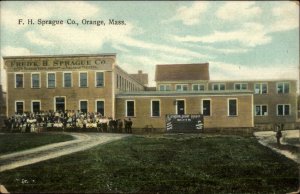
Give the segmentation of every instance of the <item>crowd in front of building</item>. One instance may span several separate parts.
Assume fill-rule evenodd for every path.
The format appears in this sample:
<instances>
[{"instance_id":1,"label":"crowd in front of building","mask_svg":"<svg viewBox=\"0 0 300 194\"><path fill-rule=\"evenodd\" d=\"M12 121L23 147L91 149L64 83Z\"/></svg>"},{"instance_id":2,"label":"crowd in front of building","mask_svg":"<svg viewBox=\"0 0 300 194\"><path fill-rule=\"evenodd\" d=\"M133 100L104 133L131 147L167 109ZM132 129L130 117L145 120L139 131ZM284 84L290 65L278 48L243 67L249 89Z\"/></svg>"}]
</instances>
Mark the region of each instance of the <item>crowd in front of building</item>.
<instances>
[{"instance_id":1,"label":"crowd in front of building","mask_svg":"<svg viewBox=\"0 0 300 194\"><path fill-rule=\"evenodd\" d=\"M16 113L12 116L5 120L5 124L6 128L12 131L16 130L22 132L38 132L47 129L51 129L55 128L57 129L66 130L79 129L84 131L89 128L97 129L98 132L131 133L132 123L131 119L126 120L118 119L113 119L109 117L102 116L102 114L97 112L83 112L79 110L75 111L74 110L58 111L53 111L43 111L34 113L32 112Z\"/></svg>"}]
</instances>

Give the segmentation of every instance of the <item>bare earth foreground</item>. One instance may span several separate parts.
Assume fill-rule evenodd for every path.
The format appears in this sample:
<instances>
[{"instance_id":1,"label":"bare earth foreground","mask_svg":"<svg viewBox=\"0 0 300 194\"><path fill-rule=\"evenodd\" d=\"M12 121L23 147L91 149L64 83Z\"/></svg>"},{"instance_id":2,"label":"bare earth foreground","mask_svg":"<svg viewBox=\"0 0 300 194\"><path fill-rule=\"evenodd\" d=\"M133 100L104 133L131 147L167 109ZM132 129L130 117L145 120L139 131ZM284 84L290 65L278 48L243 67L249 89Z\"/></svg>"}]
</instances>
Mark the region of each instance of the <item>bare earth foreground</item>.
<instances>
[{"instance_id":1,"label":"bare earth foreground","mask_svg":"<svg viewBox=\"0 0 300 194\"><path fill-rule=\"evenodd\" d=\"M282 131L283 136L281 140L281 146L277 146L276 143L276 133L273 131L269 131L255 132L254 134L258 140L261 144L270 148L274 151L286 156L286 157L291 159L299 164L300 164L300 152L299 154L300 148L300 131L298 130L289 130L285 131ZM289 149L289 147L296 148L294 149ZM295 141L290 141L293 140Z\"/></svg>"},{"instance_id":2,"label":"bare earth foreground","mask_svg":"<svg viewBox=\"0 0 300 194\"><path fill-rule=\"evenodd\" d=\"M76 152L82 151L91 148L95 146L117 140L129 136L128 134L121 134L99 133L65 133L74 136L75 140L64 142L51 144L27 150L0 156L0 172L16 168L27 165L32 164L43 161L58 157Z\"/></svg>"}]
</instances>

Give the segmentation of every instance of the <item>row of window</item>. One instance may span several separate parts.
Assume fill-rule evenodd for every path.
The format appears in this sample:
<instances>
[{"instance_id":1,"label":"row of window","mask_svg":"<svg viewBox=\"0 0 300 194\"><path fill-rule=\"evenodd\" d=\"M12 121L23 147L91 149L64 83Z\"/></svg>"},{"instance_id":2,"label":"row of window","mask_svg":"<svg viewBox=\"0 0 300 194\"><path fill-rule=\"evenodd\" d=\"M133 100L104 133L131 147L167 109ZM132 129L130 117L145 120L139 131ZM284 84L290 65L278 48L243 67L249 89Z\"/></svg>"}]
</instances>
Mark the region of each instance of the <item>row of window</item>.
<instances>
[{"instance_id":1,"label":"row of window","mask_svg":"<svg viewBox=\"0 0 300 194\"><path fill-rule=\"evenodd\" d=\"M129 91L138 91L139 89L134 83L130 81L118 74L116 75L117 79L116 83L117 89Z\"/></svg>"},{"instance_id":2,"label":"row of window","mask_svg":"<svg viewBox=\"0 0 300 194\"><path fill-rule=\"evenodd\" d=\"M268 90L268 85L265 83L258 83L254 84L254 93L257 94L267 94ZM278 82L276 88L277 86L277 93L280 94L285 94L289 93L290 87L288 82ZM212 90L215 91L221 91L225 90L225 83L215 83L213 84L212 85ZM246 83L235 83L234 86L234 90L247 90L248 88L248 84ZM175 86L175 90L178 91L188 91L188 84L176 84ZM204 91L205 89L205 84L192 84L192 90L195 91ZM162 84L160 85L159 86L159 90L162 91L171 91L171 85L167 84Z\"/></svg>"},{"instance_id":3,"label":"row of window","mask_svg":"<svg viewBox=\"0 0 300 194\"><path fill-rule=\"evenodd\" d=\"M41 101L39 100L32 100L31 103L31 112L38 113L36 112L41 112ZM101 113L102 116L104 116L104 105L105 105L103 100L96 100L95 103L95 112ZM54 110L56 111L61 110L65 110L65 100L60 100L56 99L55 101ZM15 104L15 112L19 113L23 113L24 112L25 102L23 101L16 101ZM88 108L88 100L80 100L79 103L79 109L81 112L86 113L89 111Z\"/></svg>"},{"instance_id":4,"label":"row of window","mask_svg":"<svg viewBox=\"0 0 300 194\"><path fill-rule=\"evenodd\" d=\"M72 72L63 72L63 84L62 82L63 87L68 88L72 87L73 85ZM40 88L41 86L41 77L40 73L31 73L31 88ZM57 84L56 76L56 72L48 72L47 75L47 88L55 88ZM81 87L88 87L88 72L79 72L79 81L78 86ZM103 87L104 85L104 72L95 72L95 87ZM15 88L24 88L24 74L22 73L16 73L15 76Z\"/></svg>"},{"instance_id":5,"label":"row of window","mask_svg":"<svg viewBox=\"0 0 300 194\"><path fill-rule=\"evenodd\" d=\"M235 99L228 99L228 116L238 116L237 100ZM277 116L286 116L290 115L290 104L277 104ZM151 100L151 117L160 117L160 100ZM135 117L135 101L131 100L126 100L126 117ZM202 100L201 111L204 116L211 116L211 100L207 100ZM268 105L255 105L255 116L268 116ZM41 112L41 100L32 100L31 103L31 112ZM185 108L184 100L180 100L176 102L176 114L185 114ZM104 115L104 100L95 100L95 111L100 113ZM87 113L88 111L88 100L79 100L79 111ZM15 111L18 113L24 113L24 101L16 101L15 106ZM56 106L62 102L56 100Z\"/></svg>"},{"instance_id":6,"label":"row of window","mask_svg":"<svg viewBox=\"0 0 300 194\"><path fill-rule=\"evenodd\" d=\"M228 116L237 116L238 114L238 110L237 99L228 99ZM291 114L290 111L290 105L288 104L278 104L277 107L277 116L288 116ZM151 116L154 117L159 117L160 115L160 107L161 105L159 100L151 100ZM202 100L201 111L201 113L205 116L211 116L211 100L207 99L208 100ZM127 100L126 103L126 116L130 117L134 117L136 115L135 112L135 101L133 100ZM266 105L255 105L255 116L267 116L268 114L268 106ZM185 102L184 100L180 100L176 102L176 114L185 114Z\"/></svg>"},{"instance_id":7,"label":"row of window","mask_svg":"<svg viewBox=\"0 0 300 194\"><path fill-rule=\"evenodd\" d=\"M289 104L278 104L277 107L277 116L289 116L291 114L290 111L291 109ZM268 116L268 106L266 105L255 105L255 116Z\"/></svg>"}]
</instances>

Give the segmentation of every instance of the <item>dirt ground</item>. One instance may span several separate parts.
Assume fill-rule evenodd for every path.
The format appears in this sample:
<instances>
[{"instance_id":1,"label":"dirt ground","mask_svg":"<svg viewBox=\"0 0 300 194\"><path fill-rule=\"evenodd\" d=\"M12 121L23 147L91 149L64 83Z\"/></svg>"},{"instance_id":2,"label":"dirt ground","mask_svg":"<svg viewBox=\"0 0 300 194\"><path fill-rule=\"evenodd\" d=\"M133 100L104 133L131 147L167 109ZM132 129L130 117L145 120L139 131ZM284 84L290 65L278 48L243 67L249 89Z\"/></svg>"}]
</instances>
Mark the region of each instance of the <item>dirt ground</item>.
<instances>
[{"instance_id":1,"label":"dirt ground","mask_svg":"<svg viewBox=\"0 0 300 194\"><path fill-rule=\"evenodd\" d=\"M300 131L298 130L285 130L287 131L282 131L281 145L278 146L276 142L276 132L272 131L268 131L256 132L254 134L258 140L262 145L266 146L279 153L286 156L286 157L291 159L300 164Z\"/></svg>"}]
</instances>

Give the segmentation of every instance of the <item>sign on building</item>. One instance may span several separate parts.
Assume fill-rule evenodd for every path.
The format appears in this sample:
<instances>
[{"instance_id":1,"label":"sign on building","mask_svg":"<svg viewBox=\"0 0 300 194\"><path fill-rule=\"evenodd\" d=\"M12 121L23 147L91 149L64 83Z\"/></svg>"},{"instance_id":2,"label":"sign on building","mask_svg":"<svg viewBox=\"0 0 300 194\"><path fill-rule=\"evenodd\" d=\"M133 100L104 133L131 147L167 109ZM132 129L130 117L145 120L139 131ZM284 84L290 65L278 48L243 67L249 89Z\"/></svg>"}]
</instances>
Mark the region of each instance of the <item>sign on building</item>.
<instances>
[{"instance_id":1,"label":"sign on building","mask_svg":"<svg viewBox=\"0 0 300 194\"><path fill-rule=\"evenodd\" d=\"M181 132L192 130L198 130L200 131L204 129L203 115L199 114L187 114L181 115L173 114L170 114L166 115L166 127L167 131L173 131L171 130L178 131L183 131Z\"/></svg>"}]
</instances>

